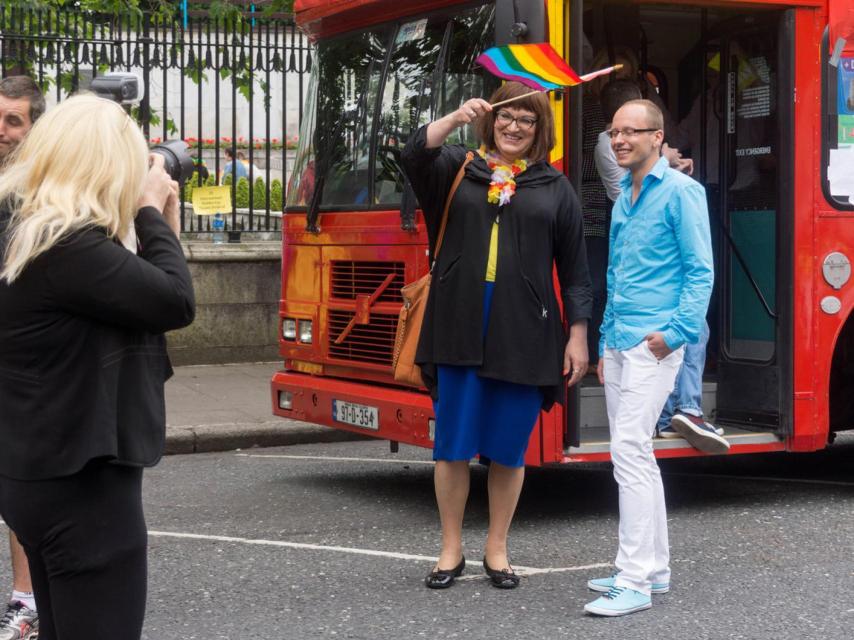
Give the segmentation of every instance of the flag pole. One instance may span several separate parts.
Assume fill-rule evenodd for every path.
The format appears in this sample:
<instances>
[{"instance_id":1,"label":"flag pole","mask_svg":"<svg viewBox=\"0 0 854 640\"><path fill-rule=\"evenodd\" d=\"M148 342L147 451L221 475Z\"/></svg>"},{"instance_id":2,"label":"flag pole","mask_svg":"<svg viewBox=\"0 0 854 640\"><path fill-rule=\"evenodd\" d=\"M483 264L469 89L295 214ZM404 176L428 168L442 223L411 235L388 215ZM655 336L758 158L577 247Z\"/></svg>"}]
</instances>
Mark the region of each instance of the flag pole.
<instances>
[{"instance_id":1,"label":"flag pole","mask_svg":"<svg viewBox=\"0 0 854 640\"><path fill-rule=\"evenodd\" d=\"M586 82L595 78L615 72L623 68L624 64L620 63L609 67L605 68L580 76L581 82Z\"/></svg>"},{"instance_id":2,"label":"flag pole","mask_svg":"<svg viewBox=\"0 0 854 640\"><path fill-rule=\"evenodd\" d=\"M491 105L493 108L527 97L538 93L542 93L548 91L547 89L545 90L535 90L518 96L497 102Z\"/></svg>"},{"instance_id":3,"label":"flag pole","mask_svg":"<svg viewBox=\"0 0 854 640\"><path fill-rule=\"evenodd\" d=\"M622 68L623 64L617 64L612 66L580 76L581 82L585 82L601 76L609 74ZM532 95L549 91L551 89L544 89L542 90L536 90L511 98L497 102L490 106L494 108Z\"/></svg>"}]
</instances>

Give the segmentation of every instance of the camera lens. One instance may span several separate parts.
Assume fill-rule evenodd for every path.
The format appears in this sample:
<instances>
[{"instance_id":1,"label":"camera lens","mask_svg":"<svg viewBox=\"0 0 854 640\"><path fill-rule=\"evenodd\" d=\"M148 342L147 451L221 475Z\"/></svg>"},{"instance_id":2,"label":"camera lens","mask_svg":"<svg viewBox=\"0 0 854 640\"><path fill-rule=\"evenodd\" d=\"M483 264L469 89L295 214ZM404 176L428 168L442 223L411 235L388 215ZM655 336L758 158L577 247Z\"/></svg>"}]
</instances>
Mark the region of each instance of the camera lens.
<instances>
[{"instance_id":1,"label":"camera lens","mask_svg":"<svg viewBox=\"0 0 854 640\"><path fill-rule=\"evenodd\" d=\"M150 152L160 154L164 159L164 168L173 180L183 183L192 176L194 169L193 161L188 152L188 148L185 142L181 140L168 140L154 146Z\"/></svg>"}]
</instances>

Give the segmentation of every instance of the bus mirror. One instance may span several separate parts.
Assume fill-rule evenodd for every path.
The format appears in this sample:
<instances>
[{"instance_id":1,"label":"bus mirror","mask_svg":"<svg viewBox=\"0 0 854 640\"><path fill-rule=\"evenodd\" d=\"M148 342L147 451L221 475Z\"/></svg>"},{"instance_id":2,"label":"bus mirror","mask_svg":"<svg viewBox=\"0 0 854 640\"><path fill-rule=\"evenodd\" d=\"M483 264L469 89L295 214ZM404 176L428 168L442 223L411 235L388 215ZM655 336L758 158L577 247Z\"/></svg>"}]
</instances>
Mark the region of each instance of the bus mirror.
<instances>
[{"instance_id":1,"label":"bus mirror","mask_svg":"<svg viewBox=\"0 0 854 640\"><path fill-rule=\"evenodd\" d=\"M547 20L545 10L545 2L538 0L523 2L519 2L512 0L496 0L495 31L495 46L523 43L535 43L548 42L548 35L546 31Z\"/></svg>"}]
</instances>

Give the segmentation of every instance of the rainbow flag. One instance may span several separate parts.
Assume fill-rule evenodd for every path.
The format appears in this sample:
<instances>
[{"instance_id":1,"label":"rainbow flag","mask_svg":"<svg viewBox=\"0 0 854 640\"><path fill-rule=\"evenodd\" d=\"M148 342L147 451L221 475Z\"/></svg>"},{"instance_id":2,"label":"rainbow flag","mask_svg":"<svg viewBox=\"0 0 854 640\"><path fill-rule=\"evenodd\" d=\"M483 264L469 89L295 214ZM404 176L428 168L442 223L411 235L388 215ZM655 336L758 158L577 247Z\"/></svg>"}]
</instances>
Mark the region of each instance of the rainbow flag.
<instances>
[{"instance_id":1,"label":"rainbow flag","mask_svg":"<svg viewBox=\"0 0 854 640\"><path fill-rule=\"evenodd\" d=\"M477 58L476 62L496 76L506 80L517 81L536 90L545 91L576 85L590 78L578 76L574 70L560 57L550 44L541 43L537 44L515 44L489 48Z\"/></svg>"}]
</instances>

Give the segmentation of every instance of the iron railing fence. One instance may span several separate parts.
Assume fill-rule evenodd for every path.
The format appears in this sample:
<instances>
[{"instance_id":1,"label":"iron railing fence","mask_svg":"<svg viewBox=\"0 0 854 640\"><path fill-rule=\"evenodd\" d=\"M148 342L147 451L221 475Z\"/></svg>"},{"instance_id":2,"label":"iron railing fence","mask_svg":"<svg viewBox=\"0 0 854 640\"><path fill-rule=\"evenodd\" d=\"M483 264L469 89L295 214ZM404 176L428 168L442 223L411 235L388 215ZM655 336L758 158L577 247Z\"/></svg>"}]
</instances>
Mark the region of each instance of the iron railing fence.
<instances>
[{"instance_id":1,"label":"iron railing fence","mask_svg":"<svg viewBox=\"0 0 854 640\"><path fill-rule=\"evenodd\" d=\"M180 16L167 20L147 12L124 15L109 15L73 10L15 8L0 2L0 64L4 75L28 73L42 85L50 105L89 85L91 79L108 71L130 71L141 76L145 96L131 111L151 143L173 137L186 140L201 171L193 186L202 184L207 170L209 183L219 183L226 165L225 150L244 154L249 178L247 184L231 181L232 208L225 216L225 229L231 241L238 241L242 231L279 231L290 160L294 153L312 52L289 17L267 17L249 12L235 18L216 18L203 14L190 14L185 23ZM182 228L187 234L212 232L211 217L195 215L187 201L182 208ZM189 200L191 187L185 187L183 200Z\"/></svg>"}]
</instances>

